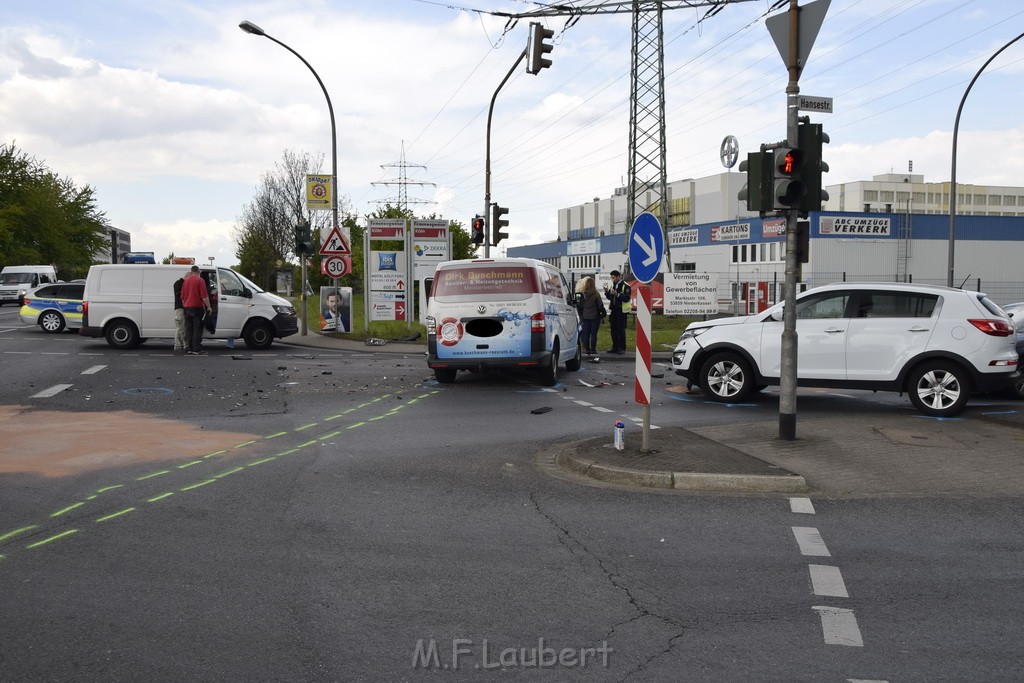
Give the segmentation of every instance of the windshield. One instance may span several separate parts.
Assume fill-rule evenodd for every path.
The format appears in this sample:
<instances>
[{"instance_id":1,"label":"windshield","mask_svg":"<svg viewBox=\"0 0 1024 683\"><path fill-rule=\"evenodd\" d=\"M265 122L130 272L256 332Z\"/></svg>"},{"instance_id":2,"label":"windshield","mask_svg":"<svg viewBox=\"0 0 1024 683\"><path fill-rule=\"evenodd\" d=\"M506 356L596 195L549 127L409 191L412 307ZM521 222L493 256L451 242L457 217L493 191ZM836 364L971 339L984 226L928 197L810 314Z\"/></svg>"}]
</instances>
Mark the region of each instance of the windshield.
<instances>
[{"instance_id":1,"label":"windshield","mask_svg":"<svg viewBox=\"0 0 1024 683\"><path fill-rule=\"evenodd\" d=\"M7 285L15 285L23 283L31 282L33 279L32 273L9 272L0 275L0 284Z\"/></svg>"},{"instance_id":2,"label":"windshield","mask_svg":"<svg viewBox=\"0 0 1024 683\"><path fill-rule=\"evenodd\" d=\"M264 292L264 290L244 276L234 271L229 271L234 275L238 277L246 287L250 289L255 293L260 293Z\"/></svg>"}]
</instances>

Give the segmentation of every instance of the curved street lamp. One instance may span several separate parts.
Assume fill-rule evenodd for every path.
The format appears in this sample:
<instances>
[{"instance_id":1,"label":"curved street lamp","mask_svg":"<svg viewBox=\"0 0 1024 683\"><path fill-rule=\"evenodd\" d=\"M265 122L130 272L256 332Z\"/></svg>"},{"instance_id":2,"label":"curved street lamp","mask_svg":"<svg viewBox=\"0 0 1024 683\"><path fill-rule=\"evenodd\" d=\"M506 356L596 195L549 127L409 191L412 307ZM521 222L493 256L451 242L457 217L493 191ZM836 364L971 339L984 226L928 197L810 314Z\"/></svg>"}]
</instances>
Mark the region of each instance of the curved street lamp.
<instances>
[{"instance_id":1,"label":"curved street lamp","mask_svg":"<svg viewBox=\"0 0 1024 683\"><path fill-rule=\"evenodd\" d=\"M952 143L952 162L950 188L950 215L948 257L948 269L947 286L954 287L954 248L957 193L956 182L956 171L958 136L958 130L962 111L968 95L980 75L995 58L1019 39L1024 38L1024 32L1007 43L996 52L982 65L969 84L962 98L957 111L953 132Z\"/></svg>"},{"instance_id":2,"label":"curved street lamp","mask_svg":"<svg viewBox=\"0 0 1024 683\"><path fill-rule=\"evenodd\" d=\"M332 102L323 81L309 62L296 51L283 42L266 33L262 28L247 20L243 20L238 27L245 32L257 36L264 37L281 46L297 57L313 74L321 88L327 102L331 124L332 190L331 208L332 212L332 228L338 227L338 211L337 198L338 192L337 175L336 126ZM302 334L307 335L306 296L306 275L305 258L300 258L303 276L302 291Z\"/></svg>"}]
</instances>

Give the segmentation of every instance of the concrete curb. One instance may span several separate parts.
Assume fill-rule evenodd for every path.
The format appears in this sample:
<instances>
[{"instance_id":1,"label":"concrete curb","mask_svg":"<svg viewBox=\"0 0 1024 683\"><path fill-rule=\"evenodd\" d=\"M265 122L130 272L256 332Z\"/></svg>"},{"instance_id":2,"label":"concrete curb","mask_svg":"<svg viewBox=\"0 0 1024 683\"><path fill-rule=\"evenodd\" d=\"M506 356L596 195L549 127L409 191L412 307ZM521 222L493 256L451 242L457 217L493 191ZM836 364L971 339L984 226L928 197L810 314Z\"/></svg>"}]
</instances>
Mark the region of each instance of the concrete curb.
<instances>
[{"instance_id":1,"label":"concrete curb","mask_svg":"<svg viewBox=\"0 0 1024 683\"><path fill-rule=\"evenodd\" d=\"M590 457L580 456L576 452L579 445L593 440L589 439L567 444L554 458L554 462L562 469L576 475L612 484L669 490L746 493L801 493L811 491L803 476L794 474L774 475L675 472L666 470L647 470L611 465Z\"/></svg>"}]
</instances>

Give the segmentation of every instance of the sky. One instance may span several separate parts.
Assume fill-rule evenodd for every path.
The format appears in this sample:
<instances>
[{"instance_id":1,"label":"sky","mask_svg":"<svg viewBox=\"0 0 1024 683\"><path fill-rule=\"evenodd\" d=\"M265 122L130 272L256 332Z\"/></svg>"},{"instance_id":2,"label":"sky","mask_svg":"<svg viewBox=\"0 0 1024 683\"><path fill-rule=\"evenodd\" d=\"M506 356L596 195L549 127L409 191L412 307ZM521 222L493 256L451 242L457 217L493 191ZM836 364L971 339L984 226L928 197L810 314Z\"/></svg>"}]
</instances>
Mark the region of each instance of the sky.
<instances>
[{"instance_id":1,"label":"sky","mask_svg":"<svg viewBox=\"0 0 1024 683\"><path fill-rule=\"evenodd\" d=\"M324 158L320 172L331 173L331 125L326 98L308 67L282 46L238 29L240 21L249 20L303 56L323 81L334 109L340 209L364 217L387 201L397 204L402 174L411 210L464 223L483 211L488 107L495 97L491 129L491 199L510 210L507 247L555 240L558 209L609 196L625 183L628 166L631 15L546 16L538 20L555 31L551 67L533 76L514 64L526 47L530 18L507 18L552 6L519 0L88 0L0 0L0 138L81 185L90 185L109 223L132 234L132 249L232 265L238 262L232 231L260 181L291 150ZM799 82L801 94L834 98L834 113L812 115L828 132L826 185L866 180L877 174L913 172L933 183L950 180L953 129L960 100L983 63L1024 31L1024 3L1001 0L832 0ZM720 145L726 134L738 137L741 155L784 137L787 72L764 22L771 1L733 1L708 17L707 7L664 12L667 180L721 174ZM965 102L958 135L957 181L961 184L1024 186L1023 39L999 53L978 79ZM609 3L601 0L572 0L575 7Z\"/></svg>"}]
</instances>

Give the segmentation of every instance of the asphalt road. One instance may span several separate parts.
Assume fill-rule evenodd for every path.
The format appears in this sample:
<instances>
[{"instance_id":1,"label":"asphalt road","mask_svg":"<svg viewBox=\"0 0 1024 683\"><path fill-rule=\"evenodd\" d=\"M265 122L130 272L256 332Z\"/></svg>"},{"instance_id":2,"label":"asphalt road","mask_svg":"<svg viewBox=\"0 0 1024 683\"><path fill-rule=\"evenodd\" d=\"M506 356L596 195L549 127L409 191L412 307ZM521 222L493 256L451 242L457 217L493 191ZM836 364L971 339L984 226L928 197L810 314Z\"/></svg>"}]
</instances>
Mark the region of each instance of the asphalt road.
<instances>
[{"instance_id":1,"label":"asphalt road","mask_svg":"<svg viewBox=\"0 0 1024 683\"><path fill-rule=\"evenodd\" d=\"M258 354L211 345L208 357L177 356L159 340L125 353L70 334L53 336L22 327L0 310L0 595L0 678L7 680L406 680L511 676L556 680L1017 680L1022 667L1022 507L1018 498L898 497L831 500L635 491L578 481L543 465L545 446L608 431L619 416L628 421L627 438L639 438L629 364L589 364L548 391L524 375L474 375L447 387L435 383L421 358L368 353L322 352L279 345ZM761 422L778 408L770 394L738 407L709 404L681 393L668 372L656 380L653 426ZM899 396L817 393L801 420L832 410L860 411L867 418L908 407Z\"/></svg>"}]
</instances>

